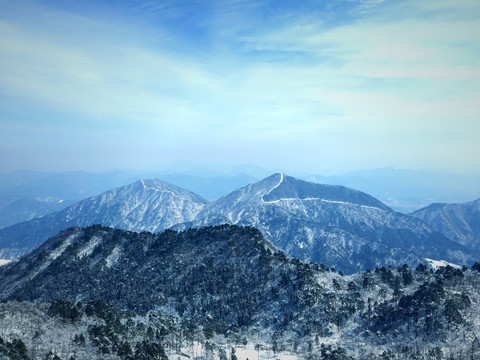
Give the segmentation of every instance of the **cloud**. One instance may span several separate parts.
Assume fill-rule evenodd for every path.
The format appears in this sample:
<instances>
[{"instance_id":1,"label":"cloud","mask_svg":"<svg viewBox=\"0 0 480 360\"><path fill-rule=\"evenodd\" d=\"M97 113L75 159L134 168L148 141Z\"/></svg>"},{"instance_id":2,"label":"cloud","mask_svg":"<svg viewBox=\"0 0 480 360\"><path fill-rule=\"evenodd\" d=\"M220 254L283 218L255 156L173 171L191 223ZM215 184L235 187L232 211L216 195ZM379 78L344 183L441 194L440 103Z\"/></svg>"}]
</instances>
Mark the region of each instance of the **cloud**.
<instances>
[{"instance_id":1,"label":"cloud","mask_svg":"<svg viewBox=\"0 0 480 360\"><path fill-rule=\"evenodd\" d=\"M10 4L4 16L0 15L0 90L3 95L2 140L16 147L22 134L30 139L41 133L39 144L53 142L56 136L72 137L72 142L115 147L148 153L152 149L190 149L201 157L202 149L212 149L208 154L235 152L249 145L251 156L277 148L279 157L295 157L311 150L310 158L333 150L338 161L373 163L367 157L380 157L388 164L388 153L397 161L395 150L407 141L410 148L404 152L415 153L429 145L439 150L436 162L446 155L441 143L462 143L460 150L480 151L471 134L478 132L480 81L478 20L471 15L462 20L461 15L478 9L473 1L455 3L437 2L433 5L409 1L331 2L329 9L308 3L304 6L273 6L268 2L239 1L198 3L190 9L174 1L160 4L155 2L98 14L93 10L83 13L26 2L17 8ZM19 111L19 104L23 102L32 109ZM283 149L279 144L289 144L290 150Z\"/></svg>"}]
</instances>

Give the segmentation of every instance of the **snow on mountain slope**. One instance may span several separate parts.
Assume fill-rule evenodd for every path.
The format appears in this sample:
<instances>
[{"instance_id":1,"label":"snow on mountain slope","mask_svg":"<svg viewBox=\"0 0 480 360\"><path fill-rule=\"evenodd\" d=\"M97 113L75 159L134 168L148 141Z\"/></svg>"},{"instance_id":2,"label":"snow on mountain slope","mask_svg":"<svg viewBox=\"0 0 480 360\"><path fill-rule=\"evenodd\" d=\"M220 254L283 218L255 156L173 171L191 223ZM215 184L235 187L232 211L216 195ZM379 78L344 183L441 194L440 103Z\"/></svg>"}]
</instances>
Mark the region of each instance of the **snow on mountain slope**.
<instances>
[{"instance_id":1,"label":"snow on mountain slope","mask_svg":"<svg viewBox=\"0 0 480 360\"><path fill-rule=\"evenodd\" d=\"M443 203L435 203L414 212L411 215L422 220L428 224L434 229L442 233L449 238L472 249L480 250L480 199L470 202L449 204Z\"/></svg>"},{"instance_id":2,"label":"snow on mountain slope","mask_svg":"<svg viewBox=\"0 0 480 360\"><path fill-rule=\"evenodd\" d=\"M211 203L190 192L159 180L141 180L127 186L117 188L75 204L59 212L0 230L0 258L11 259L26 253L37 246L49 237L70 226L85 226L97 224L128 230L157 232L169 228L180 229L227 223L257 227L272 243L292 256L338 268L348 273L381 265L400 265L407 264L415 266L426 258L460 264L471 264L479 259L477 254L469 252L464 246L450 240L420 220L394 211L376 199L362 192L344 187L311 183L278 173L233 192ZM115 253L110 260L115 261Z\"/></svg>"},{"instance_id":3,"label":"snow on mountain slope","mask_svg":"<svg viewBox=\"0 0 480 360\"><path fill-rule=\"evenodd\" d=\"M197 216L193 222L173 227L178 228L196 227L226 223L252 226L259 229L267 239L290 255L302 259L337 267L348 273L385 264L400 265L404 263L413 265L423 261L426 256L433 259L446 260L457 263L471 263L474 259L464 247L431 230L429 226L417 219L397 213L376 199L362 192L344 187L311 183L278 173L270 176L265 179L238 190L206 206Z\"/></svg>"},{"instance_id":4,"label":"snow on mountain slope","mask_svg":"<svg viewBox=\"0 0 480 360\"><path fill-rule=\"evenodd\" d=\"M157 179L140 180L132 184L114 189L74 204L59 212L8 227L0 230L0 248L4 258L12 258L17 257L29 251L60 231L71 226L85 226L97 224L128 230L158 232L178 223L193 220L197 214L208 202L199 196L188 191Z\"/></svg>"}]
</instances>

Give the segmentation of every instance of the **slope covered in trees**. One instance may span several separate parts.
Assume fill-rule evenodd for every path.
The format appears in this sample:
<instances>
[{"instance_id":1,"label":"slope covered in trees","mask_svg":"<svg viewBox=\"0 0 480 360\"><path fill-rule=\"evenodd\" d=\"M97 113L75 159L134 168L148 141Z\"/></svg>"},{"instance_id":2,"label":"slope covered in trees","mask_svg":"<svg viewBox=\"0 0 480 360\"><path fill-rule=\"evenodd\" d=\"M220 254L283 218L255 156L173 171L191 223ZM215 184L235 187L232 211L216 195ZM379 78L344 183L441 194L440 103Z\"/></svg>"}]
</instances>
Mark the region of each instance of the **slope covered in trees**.
<instances>
[{"instance_id":1,"label":"slope covered in trees","mask_svg":"<svg viewBox=\"0 0 480 360\"><path fill-rule=\"evenodd\" d=\"M11 358L41 358L57 356L62 359L126 359L185 358L180 354L215 359L237 358L332 359L403 359L411 357L422 359L474 358L480 356L477 336L479 332L480 276L477 264L474 269L446 267L434 271L424 266L382 267L348 276L332 269L290 258L267 242L256 229L224 225L183 232L167 231L160 234L134 233L97 226L67 229L18 262L0 268L0 292L3 303L0 307L0 353Z\"/></svg>"}]
</instances>

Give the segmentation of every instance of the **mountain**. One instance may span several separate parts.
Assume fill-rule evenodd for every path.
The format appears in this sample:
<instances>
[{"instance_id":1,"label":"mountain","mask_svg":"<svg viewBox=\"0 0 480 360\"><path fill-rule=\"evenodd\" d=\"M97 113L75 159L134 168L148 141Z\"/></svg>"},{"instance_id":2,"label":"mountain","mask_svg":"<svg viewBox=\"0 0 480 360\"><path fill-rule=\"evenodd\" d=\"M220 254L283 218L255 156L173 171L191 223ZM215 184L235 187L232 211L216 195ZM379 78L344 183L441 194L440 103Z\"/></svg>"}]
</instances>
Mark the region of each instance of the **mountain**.
<instances>
[{"instance_id":1,"label":"mountain","mask_svg":"<svg viewBox=\"0 0 480 360\"><path fill-rule=\"evenodd\" d=\"M86 226L96 224L137 231L161 231L177 223L193 220L197 213L207 204L206 200L195 194L157 179L150 180L140 180L134 183L108 191L100 195L88 198L72 205L61 211L14 225L0 230L0 258L14 258L26 253L36 247L48 238L62 230L75 225L80 226Z\"/></svg>"},{"instance_id":2,"label":"mountain","mask_svg":"<svg viewBox=\"0 0 480 360\"><path fill-rule=\"evenodd\" d=\"M375 169L365 170L330 176L306 175L300 176L306 180L330 184L341 185L361 190L377 198L395 210L406 214L435 202L463 202L478 197L480 193L480 174L476 173L466 174L442 171L401 169L393 167L386 167Z\"/></svg>"},{"instance_id":3,"label":"mountain","mask_svg":"<svg viewBox=\"0 0 480 360\"><path fill-rule=\"evenodd\" d=\"M229 173L213 175L206 172L204 176L163 171L146 171L89 173L84 171L73 171L57 173L44 173L29 171L22 171L0 174L0 228L5 227L61 210L78 201L89 197L98 195L111 189L129 184L141 178L160 178L167 182L200 195L208 200L214 200L236 189L259 179L236 170Z\"/></svg>"},{"instance_id":4,"label":"mountain","mask_svg":"<svg viewBox=\"0 0 480 360\"><path fill-rule=\"evenodd\" d=\"M413 269L405 265L397 268L383 267L349 276L343 276L322 266L290 258L267 242L256 229L225 225L178 232L169 230L159 234L129 232L95 225L85 228L72 227L61 232L18 261L0 268L0 357L14 359L71 359L206 359L312 359L401 359L414 358L437 359L462 358L459 353L474 359L480 355L480 345L476 336L480 329L480 273L475 269L443 267L434 272L422 264Z\"/></svg>"},{"instance_id":5,"label":"mountain","mask_svg":"<svg viewBox=\"0 0 480 360\"><path fill-rule=\"evenodd\" d=\"M433 231L430 227L420 220L394 211L376 199L362 192L344 187L307 182L278 173L263 180L240 189L205 206L191 223L174 226L175 230L226 223L251 226L259 229L266 238L290 255L300 259L333 266L347 273L382 265L418 264L428 258L462 264L471 264L478 258L461 245L446 238L443 234Z\"/></svg>"},{"instance_id":6,"label":"mountain","mask_svg":"<svg viewBox=\"0 0 480 360\"><path fill-rule=\"evenodd\" d=\"M46 173L22 170L8 173L0 174L0 228L5 227L61 210L78 201L117 187L128 184L138 179L136 176L122 172L92 173L81 171L73 171L57 173Z\"/></svg>"},{"instance_id":7,"label":"mountain","mask_svg":"<svg viewBox=\"0 0 480 360\"><path fill-rule=\"evenodd\" d=\"M480 251L480 197L478 200L462 203L447 204L445 203L435 203L414 212L411 215L422 220L428 224L434 229L442 233L449 238L476 251Z\"/></svg>"},{"instance_id":8,"label":"mountain","mask_svg":"<svg viewBox=\"0 0 480 360\"><path fill-rule=\"evenodd\" d=\"M6 227L22 221L26 221L36 217L38 217L61 210L66 207L73 204L75 201L70 200L54 201L39 201L28 197L12 196L0 196L0 228Z\"/></svg>"}]
</instances>

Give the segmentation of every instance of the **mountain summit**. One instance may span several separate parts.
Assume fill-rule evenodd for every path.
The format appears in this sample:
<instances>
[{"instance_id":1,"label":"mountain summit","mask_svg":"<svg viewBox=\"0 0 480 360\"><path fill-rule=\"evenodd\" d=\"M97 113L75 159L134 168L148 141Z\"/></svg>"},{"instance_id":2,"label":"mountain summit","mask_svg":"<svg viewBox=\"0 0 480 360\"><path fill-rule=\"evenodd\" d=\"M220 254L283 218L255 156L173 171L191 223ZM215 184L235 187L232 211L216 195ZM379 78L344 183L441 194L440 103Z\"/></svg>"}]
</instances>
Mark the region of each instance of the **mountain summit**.
<instances>
[{"instance_id":1,"label":"mountain summit","mask_svg":"<svg viewBox=\"0 0 480 360\"><path fill-rule=\"evenodd\" d=\"M178 229L226 223L256 227L275 245L293 257L337 267L347 272L354 272L361 269L374 268L378 265L403 265L404 263L414 265L428 258L446 260L458 263L472 263L473 259L466 248L448 239L443 235L434 231L422 221L396 212L376 199L362 192L341 186L318 184L297 179L281 173L276 173L258 182L238 190L207 205L198 214L193 222L173 227Z\"/></svg>"},{"instance_id":2,"label":"mountain summit","mask_svg":"<svg viewBox=\"0 0 480 360\"><path fill-rule=\"evenodd\" d=\"M155 232L162 231L179 222L192 221L200 210L209 202L193 193L176 186L157 179L143 179L131 184L120 187L86 199L70 206L62 211L8 227L0 230L0 257L7 258L14 258L26 253L39 245L49 237L70 226L86 226L98 224L126 230Z\"/></svg>"},{"instance_id":3,"label":"mountain summit","mask_svg":"<svg viewBox=\"0 0 480 360\"><path fill-rule=\"evenodd\" d=\"M271 175L272 179L278 180L278 183L265 194L261 198L264 203L271 203L283 201L294 201L298 200L313 201L319 201L343 204L363 206L373 207L386 210L389 208L376 199L360 191L339 186L313 183L287 176L282 173Z\"/></svg>"}]
</instances>

